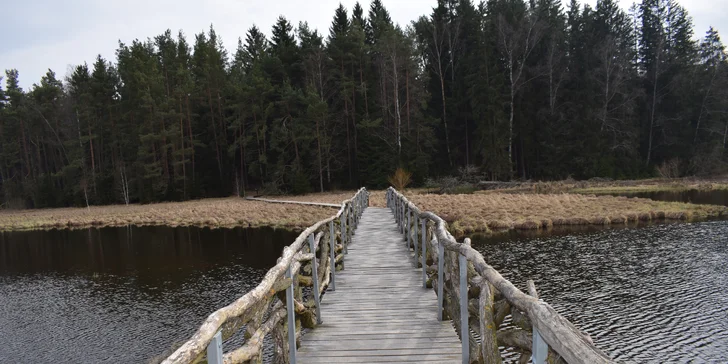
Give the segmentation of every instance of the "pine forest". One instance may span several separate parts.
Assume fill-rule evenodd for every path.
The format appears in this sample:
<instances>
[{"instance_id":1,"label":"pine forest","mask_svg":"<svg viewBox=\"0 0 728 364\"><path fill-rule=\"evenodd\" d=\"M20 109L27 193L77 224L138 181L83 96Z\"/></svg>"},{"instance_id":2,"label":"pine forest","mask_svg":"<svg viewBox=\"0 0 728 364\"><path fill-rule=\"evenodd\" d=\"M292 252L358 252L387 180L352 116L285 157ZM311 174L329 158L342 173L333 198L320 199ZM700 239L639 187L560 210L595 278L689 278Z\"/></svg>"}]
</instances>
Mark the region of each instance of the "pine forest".
<instances>
[{"instance_id":1,"label":"pine forest","mask_svg":"<svg viewBox=\"0 0 728 364\"><path fill-rule=\"evenodd\" d=\"M269 33L251 24L240 24L245 34L217 34L213 26L203 33L190 35L170 30L147 39L119 42L115 59L98 58L91 64L80 64L64 77L50 71L28 90L21 89L17 70L6 70L0 88L0 203L4 209L142 203L240 195L313 192L360 187L382 188L397 167L410 171L415 185L423 185L427 179L456 174L462 169L477 169L484 180L540 180L604 178L624 179L656 176L658 170L676 176L713 174L728 172L728 59L716 29L693 29L690 16L676 0L643 0L624 11L615 0L598 0L595 7L573 1L563 4L558 0L432 0L432 11L407 24L394 24L383 1L373 0L368 10L359 5L334 9L329 29L314 30L304 21L295 24L281 15ZM221 37L239 37L236 49L224 49Z\"/></svg>"}]
</instances>

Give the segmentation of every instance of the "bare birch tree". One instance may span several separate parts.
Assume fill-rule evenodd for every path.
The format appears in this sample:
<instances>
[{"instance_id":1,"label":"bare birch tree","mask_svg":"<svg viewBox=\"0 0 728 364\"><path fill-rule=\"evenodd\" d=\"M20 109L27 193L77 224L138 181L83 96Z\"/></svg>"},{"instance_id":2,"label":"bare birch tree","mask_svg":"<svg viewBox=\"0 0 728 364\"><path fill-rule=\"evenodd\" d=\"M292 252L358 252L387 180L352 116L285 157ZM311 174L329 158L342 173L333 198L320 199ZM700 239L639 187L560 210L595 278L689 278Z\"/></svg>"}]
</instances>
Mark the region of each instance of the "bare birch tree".
<instances>
[{"instance_id":1,"label":"bare birch tree","mask_svg":"<svg viewBox=\"0 0 728 364\"><path fill-rule=\"evenodd\" d=\"M509 117L508 154L509 162L512 163L513 128L515 109L515 98L517 94L523 86L534 78L527 79L526 71L525 71L529 57L543 35L543 26L535 14L528 9L521 17L510 21L501 13L498 17L498 47L505 63L505 67L508 79L509 93Z\"/></svg>"}]
</instances>

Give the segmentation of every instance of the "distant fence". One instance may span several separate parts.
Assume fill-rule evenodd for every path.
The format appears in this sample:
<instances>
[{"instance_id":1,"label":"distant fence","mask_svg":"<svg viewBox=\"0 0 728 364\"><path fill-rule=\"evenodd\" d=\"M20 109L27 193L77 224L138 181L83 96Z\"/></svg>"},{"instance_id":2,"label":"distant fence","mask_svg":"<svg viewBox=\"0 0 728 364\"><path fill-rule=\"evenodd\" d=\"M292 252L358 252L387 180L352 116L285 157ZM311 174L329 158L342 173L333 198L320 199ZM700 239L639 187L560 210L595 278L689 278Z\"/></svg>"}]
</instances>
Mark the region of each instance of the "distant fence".
<instances>
[{"instance_id":1,"label":"distant fence","mask_svg":"<svg viewBox=\"0 0 728 364\"><path fill-rule=\"evenodd\" d=\"M275 363L295 362L296 344L300 337L302 328L311 328L321 323L320 308L321 294L329 287L335 290L335 274L337 266L343 269L346 250L363 211L369 204L369 193L363 187L350 199L342 202L337 214L314 224L302 232L292 244L285 248L276 265L268 271L258 286L227 306L217 310L205 320L194 335L162 362L166 364L193 363L204 360L210 363L232 363L259 362L262 358L264 348L263 343L266 336L271 335L274 345ZM244 327L244 341L242 346L228 353L223 353L222 343ZM310 287L305 301L302 286Z\"/></svg>"},{"instance_id":2,"label":"distant fence","mask_svg":"<svg viewBox=\"0 0 728 364\"><path fill-rule=\"evenodd\" d=\"M591 339L549 305L538 298L535 286L531 280L527 282L529 294L523 293L486 262L481 254L470 246L470 238L459 244L448 231L446 222L434 213L422 211L398 191L390 187L386 194L387 206L393 211L401 233L405 234L408 247L413 247L415 254L415 266L423 266L423 286L432 286L437 290L439 319L451 318L463 344L463 363L501 363L500 347L509 347L522 354L519 362L524 363L531 357L534 363L612 363L611 359L593 344ZM502 324L509 314L512 318L509 325Z\"/></svg>"}]
</instances>

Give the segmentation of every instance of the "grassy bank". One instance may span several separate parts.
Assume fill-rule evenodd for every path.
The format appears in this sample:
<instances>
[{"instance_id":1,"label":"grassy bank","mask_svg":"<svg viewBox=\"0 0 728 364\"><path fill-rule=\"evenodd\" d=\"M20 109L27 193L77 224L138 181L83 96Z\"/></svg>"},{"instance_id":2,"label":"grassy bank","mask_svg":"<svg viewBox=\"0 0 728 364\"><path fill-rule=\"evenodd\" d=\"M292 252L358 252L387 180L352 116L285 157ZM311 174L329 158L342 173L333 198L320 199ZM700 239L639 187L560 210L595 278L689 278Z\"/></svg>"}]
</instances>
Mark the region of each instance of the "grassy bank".
<instances>
[{"instance_id":1,"label":"grassy bank","mask_svg":"<svg viewBox=\"0 0 728 364\"><path fill-rule=\"evenodd\" d=\"M655 201L646 199L606 196L590 196L575 194L527 194L499 193L456 195L415 194L406 193L409 199L423 209L434 212L450 223L450 230L455 234L500 230L522 229L526 230L547 229L555 226L627 224L643 221L676 220L693 221L728 216L728 207Z\"/></svg>"},{"instance_id":2,"label":"grassy bank","mask_svg":"<svg viewBox=\"0 0 728 364\"><path fill-rule=\"evenodd\" d=\"M349 199L356 193L355 189L351 191L340 191L319 193L315 193L293 196L261 196L264 198L274 200L282 200L307 202L330 203L338 204L345 200ZM370 190L370 206L375 207L386 207L385 194L385 190Z\"/></svg>"},{"instance_id":3,"label":"grassy bank","mask_svg":"<svg viewBox=\"0 0 728 364\"><path fill-rule=\"evenodd\" d=\"M661 178L638 180L620 180L612 181L595 179L597 180L580 181L570 180L539 182L492 183L495 188L478 191L478 193L543 193L547 194L560 193L603 194L670 191L677 192L696 190L706 191L715 190L728 190L728 176L709 179L686 178L678 179L667 179ZM489 183L482 186L488 189Z\"/></svg>"},{"instance_id":4,"label":"grassy bank","mask_svg":"<svg viewBox=\"0 0 728 364\"><path fill-rule=\"evenodd\" d=\"M277 204L245 200L240 197L227 198L139 205L119 205L84 208L39 209L35 210L8 210L0 211L0 231L11 231L58 228L73 228L106 227L134 225L197 226L214 228L223 227L249 227L268 226L295 229L304 228L336 213L336 209L325 207Z\"/></svg>"},{"instance_id":5,"label":"grassy bank","mask_svg":"<svg viewBox=\"0 0 728 364\"><path fill-rule=\"evenodd\" d=\"M628 224L641 221L678 220L692 221L710 218L728 216L728 208L719 206L664 202L633 198L571 194L520 193L513 189L490 191L486 193L444 195L427 193L425 189L411 189L404 192L412 201L425 210L433 211L450 223L451 231L456 234L517 229L529 230L548 229L554 226L570 226ZM56 228L78 228L141 225L192 226L211 227L246 227L269 226L294 229L306 227L335 213L335 208L286 204L275 204L232 197L228 198L144 205L122 205L85 208L76 208L0 211L0 231L9 231ZM338 204L354 195L353 190L297 196L269 196L265 198ZM385 207L385 191L370 191L370 207ZM626 186L602 186L597 188L627 188L646 190L650 184ZM664 189L666 184L653 184ZM714 184L715 189L722 185Z\"/></svg>"},{"instance_id":6,"label":"grassy bank","mask_svg":"<svg viewBox=\"0 0 728 364\"><path fill-rule=\"evenodd\" d=\"M556 194L500 192L491 191L486 194L430 194L424 189L408 189L405 193L410 200L425 210L434 212L450 223L450 231L456 234L516 229L521 230L547 229L557 226L613 225L666 220L691 221L728 216L728 207L656 201L647 199L605 196L590 196L578 194ZM319 193L300 196L268 197L274 199L334 203L352 195L351 191L331 193ZM370 205L376 207L385 207L385 191L370 191Z\"/></svg>"}]
</instances>

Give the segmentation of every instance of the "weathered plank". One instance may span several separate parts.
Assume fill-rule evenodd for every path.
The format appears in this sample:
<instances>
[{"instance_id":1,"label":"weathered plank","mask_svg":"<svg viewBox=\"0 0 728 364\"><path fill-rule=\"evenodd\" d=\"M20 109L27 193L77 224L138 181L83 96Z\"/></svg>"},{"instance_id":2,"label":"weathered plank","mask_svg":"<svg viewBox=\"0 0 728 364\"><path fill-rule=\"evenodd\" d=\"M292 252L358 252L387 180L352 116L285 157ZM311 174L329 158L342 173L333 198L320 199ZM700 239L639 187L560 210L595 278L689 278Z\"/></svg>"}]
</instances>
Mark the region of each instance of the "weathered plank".
<instances>
[{"instance_id":1,"label":"weathered plank","mask_svg":"<svg viewBox=\"0 0 728 364\"><path fill-rule=\"evenodd\" d=\"M461 343L450 321L437 321L437 301L433 290L422 288L421 269L412 268L414 256L403 242L392 214L388 209L368 208L363 215L346 256L346 270L337 273L336 292L326 292L322 300L321 308L323 323L302 337L302 344L297 357L299 363L461 363Z\"/></svg>"}]
</instances>

